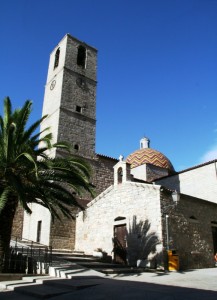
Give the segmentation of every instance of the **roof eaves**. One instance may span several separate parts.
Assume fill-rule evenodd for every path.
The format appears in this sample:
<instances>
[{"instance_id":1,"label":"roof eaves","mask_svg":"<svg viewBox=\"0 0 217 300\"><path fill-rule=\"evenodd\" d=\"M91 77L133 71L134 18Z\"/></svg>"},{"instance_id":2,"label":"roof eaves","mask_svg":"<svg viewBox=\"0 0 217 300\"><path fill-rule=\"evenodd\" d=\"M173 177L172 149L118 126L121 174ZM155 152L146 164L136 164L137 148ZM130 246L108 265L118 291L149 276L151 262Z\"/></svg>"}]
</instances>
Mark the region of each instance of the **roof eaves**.
<instances>
[{"instance_id":1,"label":"roof eaves","mask_svg":"<svg viewBox=\"0 0 217 300\"><path fill-rule=\"evenodd\" d=\"M96 154L97 157L102 157L107 159L114 160L118 162L119 160L115 158L111 157L101 154Z\"/></svg>"}]
</instances>

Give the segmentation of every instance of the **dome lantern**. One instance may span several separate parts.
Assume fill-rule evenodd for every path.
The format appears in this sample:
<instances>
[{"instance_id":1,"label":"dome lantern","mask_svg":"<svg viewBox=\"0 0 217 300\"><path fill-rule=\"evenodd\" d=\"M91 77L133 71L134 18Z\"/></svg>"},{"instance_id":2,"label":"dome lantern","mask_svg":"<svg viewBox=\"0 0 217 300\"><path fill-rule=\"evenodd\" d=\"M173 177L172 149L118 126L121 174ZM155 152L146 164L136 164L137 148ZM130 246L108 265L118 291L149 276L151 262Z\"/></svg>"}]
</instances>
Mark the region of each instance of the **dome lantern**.
<instances>
[{"instance_id":1,"label":"dome lantern","mask_svg":"<svg viewBox=\"0 0 217 300\"><path fill-rule=\"evenodd\" d=\"M150 140L147 138L145 137L141 139L140 142L140 149L142 149L149 148L150 144Z\"/></svg>"}]
</instances>

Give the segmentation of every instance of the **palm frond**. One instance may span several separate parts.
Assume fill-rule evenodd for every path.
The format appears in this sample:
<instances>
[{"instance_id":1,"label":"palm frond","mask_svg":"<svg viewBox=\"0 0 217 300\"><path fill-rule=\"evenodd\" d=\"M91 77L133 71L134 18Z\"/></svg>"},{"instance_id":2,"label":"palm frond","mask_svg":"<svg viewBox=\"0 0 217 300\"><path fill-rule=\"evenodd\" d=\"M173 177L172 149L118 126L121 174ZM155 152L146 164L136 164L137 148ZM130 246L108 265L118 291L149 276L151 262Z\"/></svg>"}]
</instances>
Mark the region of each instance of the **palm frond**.
<instances>
[{"instance_id":1,"label":"palm frond","mask_svg":"<svg viewBox=\"0 0 217 300\"><path fill-rule=\"evenodd\" d=\"M82 159L70 155L70 145L66 142L59 142L52 145L52 134L49 128L46 128L40 132L35 132L47 116L42 117L27 128L27 124L32 108L32 102L28 99L22 107L12 111L12 105L8 96L4 102L4 116L0 116L0 208L5 207L12 195L15 209L18 201L27 213L31 213L30 203L37 203L47 208L51 213L52 217L62 218L60 216L73 217L72 208L75 207L82 208L77 201L74 192L78 195L82 195L83 192L88 192L92 196L94 195L93 190L94 188L90 181L91 175L91 169L88 163ZM62 156L54 158L49 157L49 153L54 150L59 150Z\"/></svg>"},{"instance_id":2,"label":"palm frond","mask_svg":"<svg viewBox=\"0 0 217 300\"><path fill-rule=\"evenodd\" d=\"M11 102L9 97L6 97L4 100L4 124L7 125L11 117L12 111L12 107Z\"/></svg>"},{"instance_id":3,"label":"palm frond","mask_svg":"<svg viewBox=\"0 0 217 300\"><path fill-rule=\"evenodd\" d=\"M8 198L10 193L10 189L11 188L7 187L6 188L5 187L0 195L0 214L1 212L4 208L8 200Z\"/></svg>"},{"instance_id":4,"label":"palm frond","mask_svg":"<svg viewBox=\"0 0 217 300\"><path fill-rule=\"evenodd\" d=\"M31 135L39 128L39 127L45 118L47 118L47 115L44 116L40 119L35 122L24 132L23 137L21 142L25 142L27 140L31 139L33 142L33 140L37 140L39 135L42 133L42 132L39 133L34 136ZM43 132L47 130L49 129L47 127Z\"/></svg>"}]
</instances>

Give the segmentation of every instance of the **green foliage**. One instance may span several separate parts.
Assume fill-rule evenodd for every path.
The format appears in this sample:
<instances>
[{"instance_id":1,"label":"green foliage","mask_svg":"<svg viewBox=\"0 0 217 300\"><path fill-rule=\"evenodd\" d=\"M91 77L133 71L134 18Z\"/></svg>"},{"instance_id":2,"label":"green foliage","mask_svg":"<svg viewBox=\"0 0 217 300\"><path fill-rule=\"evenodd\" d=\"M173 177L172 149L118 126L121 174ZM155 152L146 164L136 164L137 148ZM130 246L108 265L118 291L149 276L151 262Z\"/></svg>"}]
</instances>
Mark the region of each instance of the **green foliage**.
<instances>
[{"instance_id":1,"label":"green foliage","mask_svg":"<svg viewBox=\"0 0 217 300\"><path fill-rule=\"evenodd\" d=\"M83 191L87 191L93 195L93 187L90 182L91 171L89 165L83 160L79 158L73 157L69 154L69 146L65 143L60 143L52 144L52 135L47 128L39 133L35 133L41 123L46 117L46 115L27 128L27 124L32 108L32 102L27 100L22 108L13 111L10 99L7 97L4 101L4 115L0 117L0 217L4 210L8 202L14 202L15 209L19 202L27 212L31 214L30 203L37 203L49 209L53 217L60 217L61 213L68 217L72 216L70 207L75 206L79 207L74 194L81 195ZM64 157L50 158L49 153L53 148L60 149L65 153ZM68 151L68 156L65 155Z\"/></svg>"}]
</instances>

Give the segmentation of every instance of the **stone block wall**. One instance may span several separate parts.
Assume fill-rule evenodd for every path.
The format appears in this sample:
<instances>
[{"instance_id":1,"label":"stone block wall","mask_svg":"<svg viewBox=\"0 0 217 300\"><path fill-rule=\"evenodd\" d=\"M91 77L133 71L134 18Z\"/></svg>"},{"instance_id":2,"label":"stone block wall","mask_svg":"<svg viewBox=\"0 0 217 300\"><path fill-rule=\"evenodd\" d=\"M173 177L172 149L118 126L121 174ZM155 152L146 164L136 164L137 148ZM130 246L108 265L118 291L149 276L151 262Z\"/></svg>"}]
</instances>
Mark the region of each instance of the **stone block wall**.
<instances>
[{"instance_id":1,"label":"stone block wall","mask_svg":"<svg viewBox=\"0 0 217 300\"><path fill-rule=\"evenodd\" d=\"M21 240L22 236L23 224L23 208L19 205L16 211L13 222L12 233L12 238L14 241L17 237L18 240Z\"/></svg>"},{"instance_id":2,"label":"stone block wall","mask_svg":"<svg viewBox=\"0 0 217 300\"><path fill-rule=\"evenodd\" d=\"M168 170L164 168L159 167L154 165L149 164L145 164L147 165L146 169L147 175L147 181L151 182L152 181L156 179L161 177L169 175L168 174Z\"/></svg>"},{"instance_id":3,"label":"stone block wall","mask_svg":"<svg viewBox=\"0 0 217 300\"><path fill-rule=\"evenodd\" d=\"M169 216L168 220L169 230L170 249L176 250L179 256L180 262L180 269L188 269L214 267L214 245L212 233L212 226L216 226L217 222L217 205L213 203L186 195L181 194L181 199L176 207L171 207L167 209L172 203L170 194L164 194L162 201L162 211L166 212ZM165 214L162 213L163 234L164 240L164 246L166 249L166 229Z\"/></svg>"},{"instance_id":4,"label":"stone block wall","mask_svg":"<svg viewBox=\"0 0 217 300\"><path fill-rule=\"evenodd\" d=\"M97 65L96 60L97 62L97 49L88 45L85 43L83 43L77 39L68 34L66 35L67 41L67 47L65 64L67 68L68 68L74 72L83 74L84 75L88 78L96 78ZM86 64L85 68L82 69L81 67L76 64L77 58L77 51L74 51L81 45L85 47L87 52L86 55L87 59L86 60Z\"/></svg>"},{"instance_id":5,"label":"stone block wall","mask_svg":"<svg viewBox=\"0 0 217 300\"><path fill-rule=\"evenodd\" d=\"M118 161L117 159L111 158L101 155L97 154L95 159L90 161L92 167L93 173L93 183L96 187L96 196L103 192L105 190L114 183L114 171L113 167Z\"/></svg>"},{"instance_id":6,"label":"stone block wall","mask_svg":"<svg viewBox=\"0 0 217 300\"><path fill-rule=\"evenodd\" d=\"M62 96L61 106L74 112L77 104L82 108L81 114L82 113L87 117L94 119L96 119L96 81L92 79L84 77L67 69L64 69L63 82L62 91L61 98Z\"/></svg>"},{"instance_id":7,"label":"stone block wall","mask_svg":"<svg viewBox=\"0 0 217 300\"><path fill-rule=\"evenodd\" d=\"M50 247L51 245L53 249L57 249L66 250L64 249L70 250L74 250L75 238L75 227L76 229L75 219L69 219L65 217L62 217L61 220L56 219L51 223L50 238ZM76 207L74 211L77 211Z\"/></svg>"},{"instance_id":8,"label":"stone block wall","mask_svg":"<svg viewBox=\"0 0 217 300\"><path fill-rule=\"evenodd\" d=\"M88 204L86 211L79 213L77 218L76 241L76 250L80 250L85 251L86 254L91 254L96 248L101 248L109 254L107 255L113 255L113 241L114 227L116 224L121 222L127 226L127 230L129 231L129 225L132 224L133 216L137 216L137 221L144 221L148 219L152 225L150 231L156 232L160 240L162 239L161 232L162 232L160 212L160 190L158 186L138 183L127 182L122 184L110 187L96 198ZM121 221L114 221L120 217L125 219ZM160 251L161 248L157 249Z\"/></svg>"},{"instance_id":9,"label":"stone block wall","mask_svg":"<svg viewBox=\"0 0 217 300\"><path fill-rule=\"evenodd\" d=\"M95 190L96 196L105 190L113 184L113 166L116 164L117 160L107 157L100 155L96 155L94 160L87 160L90 164L92 168L92 181L96 188ZM75 244L75 236L76 220L68 219L64 218L60 223L57 219L51 225L51 232L50 243L54 249L63 249L74 250ZM85 193L83 196L83 199L88 200L92 200L89 193ZM75 211L77 210L75 207Z\"/></svg>"}]
</instances>

